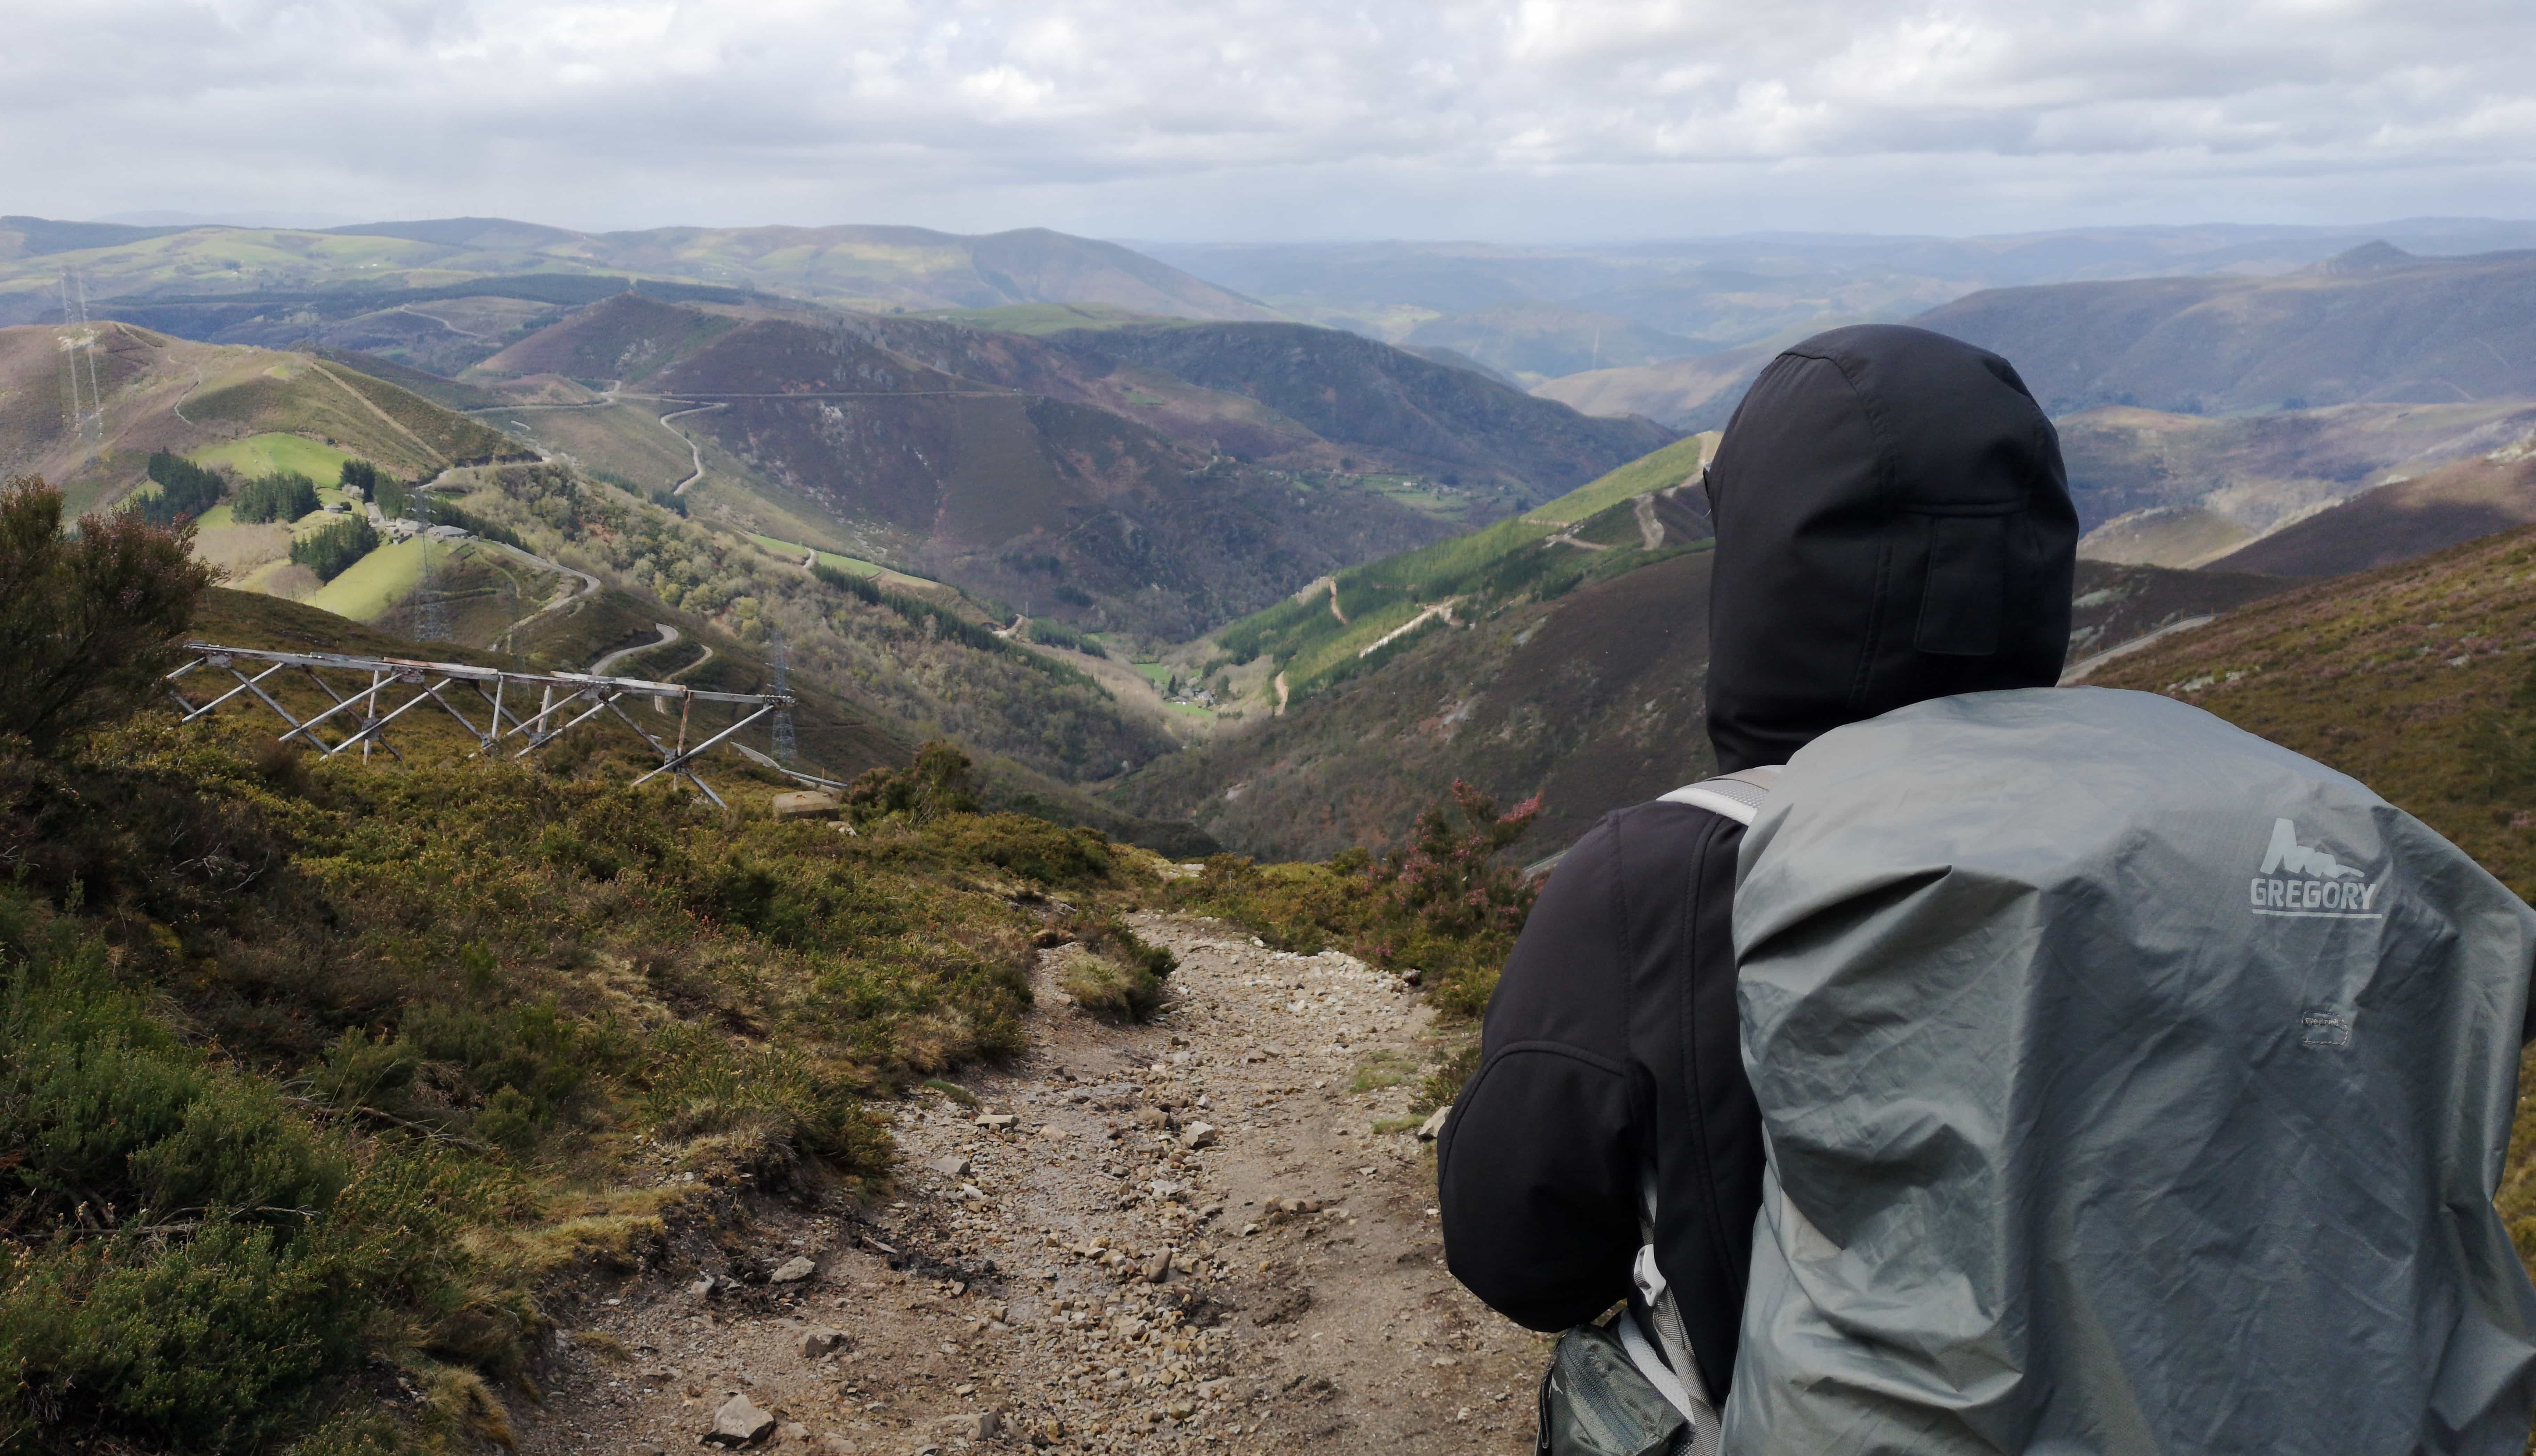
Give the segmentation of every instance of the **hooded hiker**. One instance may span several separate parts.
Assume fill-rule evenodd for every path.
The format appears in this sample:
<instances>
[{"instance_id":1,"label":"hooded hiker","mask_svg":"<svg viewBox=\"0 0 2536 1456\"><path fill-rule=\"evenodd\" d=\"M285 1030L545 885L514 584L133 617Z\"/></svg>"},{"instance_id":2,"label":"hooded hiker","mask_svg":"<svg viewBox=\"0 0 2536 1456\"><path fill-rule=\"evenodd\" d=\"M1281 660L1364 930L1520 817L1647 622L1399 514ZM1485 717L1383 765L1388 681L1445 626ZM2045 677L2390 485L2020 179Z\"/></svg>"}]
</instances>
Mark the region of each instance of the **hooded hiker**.
<instances>
[{"instance_id":1,"label":"hooded hiker","mask_svg":"<svg viewBox=\"0 0 2536 1456\"><path fill-rule=\"evenodd\" d=\"M2075 527L2055 431L2004 359L1923 330L1875 325L1828 332L1778 356L1739 409L1707 479L1717 536L1707 725L1723 777L1607 816L1560 860L1485 1019L1483 1063L1444 1129L1439 1171L1450 1268L1492 1307L1537 1330L1580 1326L1625 1297L1630 1315L1563 1337L1543 1396L1545 1451L1789 1456L2022 1452L2520 1452L2529 1426L2536 1299L2491 1202L2506 1149L2536 916L2463 855L2355 782L2163 697L2054 686L2066 649Z\"/></svg>"}]
</instances>

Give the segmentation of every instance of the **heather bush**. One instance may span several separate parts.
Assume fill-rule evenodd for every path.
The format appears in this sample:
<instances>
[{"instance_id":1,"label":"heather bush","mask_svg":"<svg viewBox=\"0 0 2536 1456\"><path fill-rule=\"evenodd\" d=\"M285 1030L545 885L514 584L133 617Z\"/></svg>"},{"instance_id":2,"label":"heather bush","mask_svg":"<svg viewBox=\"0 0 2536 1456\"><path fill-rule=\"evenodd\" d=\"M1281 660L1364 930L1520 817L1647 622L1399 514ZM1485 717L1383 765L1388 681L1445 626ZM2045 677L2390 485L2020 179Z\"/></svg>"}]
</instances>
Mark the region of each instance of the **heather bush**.
<instances>
[{"instance_id":1,"label":"heather bush","mask_svg":"<svg viewBox=\"0 0 2536 1456\"><path fill-rule=\"evenodd\" d=\"M0 1145L12 1150L0 1203L19 1237L0 1252L0 1438L14 1442L63 1420L96 1424L195 1451L264 1449L312 1422L335 1396L335 1382L389 1342L428 1349L441 1318L470 1304L468 1261L452 1235L484 1202L424 1144L377 1145L310 1119L271 1080L215 1064L179 1038L144 996L118 983L98 938L11 892L0 900ZM500 1354L515 1360L524 1329L514 1327Z\"/></svg>"},{"instance_id":2,"label":"heather bush","mask_svg":"<svg viewBox=\"0 0 2536 1456\"><path fill-rule=\"evenodd\" d=\"M1173 882L1167 897L1177 907L1241 922L1277 948L1308 953L1336 946L1395 972L1415 970L1436 1005L1458 1015L1475 1015L1484 1008L1538 891L1499 855L1527 831L1541 808L1537 796L1501 813L1492 798L1457 780L1450 806L1432 805L1420 816L1412 843L1377 859L1362 850L1349 851L1326 864L1256 865L1242 856L1224 855L1207 859L1196 876Z\"/></svg>"}]
</instances>

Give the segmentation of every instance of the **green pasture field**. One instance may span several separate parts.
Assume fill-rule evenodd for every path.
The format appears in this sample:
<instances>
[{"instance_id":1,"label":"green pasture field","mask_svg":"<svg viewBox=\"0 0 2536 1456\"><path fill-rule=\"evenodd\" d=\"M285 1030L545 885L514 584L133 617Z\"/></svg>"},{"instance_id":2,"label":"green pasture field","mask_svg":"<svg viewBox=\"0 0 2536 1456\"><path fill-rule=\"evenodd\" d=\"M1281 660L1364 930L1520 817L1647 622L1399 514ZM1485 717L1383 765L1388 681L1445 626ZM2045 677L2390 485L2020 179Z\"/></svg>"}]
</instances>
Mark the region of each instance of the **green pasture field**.
<instances>
[{"instance_id":1,"label":"green pasture field","mask_svg":"<svg viewBox=\"0 0 2536 1456\"><path fill-rule=\"evenodd\" d=\"M426 552L444 552L450 549L419 537L381 545L333 579L306 600L307 604L365 623L379 618L417 587L429 558Z\"/></svg>"},{"instance_id":2,"label":"green pasture field","mask_svg":"<svg viewBox=\"0 0 2536 1456\"><path fill-rule=\"evenodd\" d=\"M295 435L276 432L259 434L191 451L189 457L196 464L208 467L226 466L248 479L281 472L296 472L322 486L332 488L340 479L343 463L353 458L348 452Z\"/></svg>"}]
</instances>

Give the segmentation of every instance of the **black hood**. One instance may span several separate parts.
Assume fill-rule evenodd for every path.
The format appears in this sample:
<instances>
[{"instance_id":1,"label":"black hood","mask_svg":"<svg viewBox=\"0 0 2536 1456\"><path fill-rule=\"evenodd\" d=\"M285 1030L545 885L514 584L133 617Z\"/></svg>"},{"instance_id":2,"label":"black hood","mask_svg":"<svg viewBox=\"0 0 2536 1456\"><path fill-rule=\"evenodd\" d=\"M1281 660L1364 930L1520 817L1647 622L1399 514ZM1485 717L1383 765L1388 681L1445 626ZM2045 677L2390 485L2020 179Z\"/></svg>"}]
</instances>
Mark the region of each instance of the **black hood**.
<instances>
[{"instance_id":1,"label":"black hood","mask_svg":"<svg viewBox=\"0 0 2536 1456\"><path fill-rule=\"evenodd\" d=\"M2056 683L2067 652L2077 525L2056 430L2006 359L1928 330L1872 324L1830 331L1787 349L1762 371L1732 418L1706 478L1716 538L1707 709L1720 771L1782 763L1818 734L1915 702L1966 692Z\"/></svg>"}]
</instances>

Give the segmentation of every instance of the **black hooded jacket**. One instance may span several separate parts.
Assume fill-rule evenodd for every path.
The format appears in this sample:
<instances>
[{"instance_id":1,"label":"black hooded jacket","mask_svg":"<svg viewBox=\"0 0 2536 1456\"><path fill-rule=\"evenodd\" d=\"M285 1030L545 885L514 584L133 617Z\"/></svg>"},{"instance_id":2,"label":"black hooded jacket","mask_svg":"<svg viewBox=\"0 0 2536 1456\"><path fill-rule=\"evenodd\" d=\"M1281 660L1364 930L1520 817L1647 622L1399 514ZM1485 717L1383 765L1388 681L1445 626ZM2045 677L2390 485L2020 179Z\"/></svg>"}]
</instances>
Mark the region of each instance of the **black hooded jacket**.
<instances>
[{"instance_id":1,"label":"black hooded jacket","mask_svg":"<svg viewBox=\"0 0 2536 1456\"><path fill-rule=\"evenodd\" d=\"M1547 1332L1591 1319L1631 1292L1641 1171L1652 1170L1658 1194L1657 1263L1675 1292L1708 1391L1722 1402L1732 1373L1763 1163L1760 1123L1741 1059L1731 916L1742 825L1702 808L1660 800L1608 814L1558 862L1506 968L1484 1022L1482 1066L1457 1100L1438 1152L1443 1228L1451 1272L1484 1300L1518 1323ZM1731 421L1706 479L1716 535L1707 728L1721 771L1779 763L1828 729L1937 696L2056 682L2067 648L2076 526L2055 429L2005 359L1932 332L1897 326L1861 326L1827 332L1784 351L1759 376Z\"/></svg>"}]
</instances>

